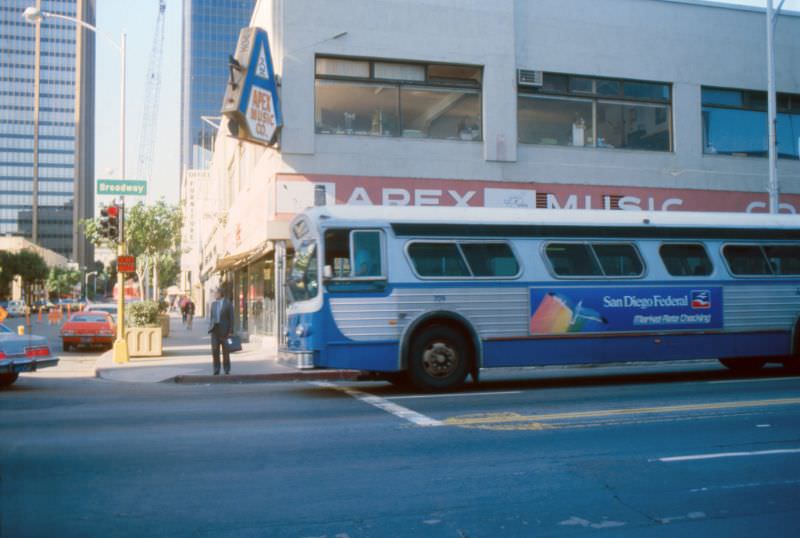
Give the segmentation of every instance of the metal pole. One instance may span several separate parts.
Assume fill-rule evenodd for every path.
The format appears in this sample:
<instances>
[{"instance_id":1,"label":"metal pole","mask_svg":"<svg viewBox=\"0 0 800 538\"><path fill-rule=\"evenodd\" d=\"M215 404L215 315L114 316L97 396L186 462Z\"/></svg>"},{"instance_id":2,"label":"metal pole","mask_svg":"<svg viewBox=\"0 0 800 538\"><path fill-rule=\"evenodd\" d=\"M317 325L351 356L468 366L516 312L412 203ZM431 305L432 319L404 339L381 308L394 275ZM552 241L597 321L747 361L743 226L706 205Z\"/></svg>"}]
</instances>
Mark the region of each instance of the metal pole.
<instances>
[{"instance_id":1,"label":"metal pole","mask_svg":"<svg viewBox=\"0 0 800 538\"><path fill-rule=\"evenodd\" d=\"M41 38L41 25L37 24L35 30L35 52L34 85L33 120L33 158L32 181L32 227L31 234L32 242L38 244L38 238L39 234L38 223L39 204L38 202L39 180L39 126L40 104ZM41 0L37 0L36 7L40 8Z\"/></svg>"},{"instance_id":2,"label":"metal pole","mask_svg":"<svg viewBox=\"0 0 800 538\"><path fill-rule=\"evenodd\" d=\"M767 8L766 26L767 36L767 59L768 113L768 142L769 176L768 190L769 194L769 212L774 214L778 213L779 205L779 188L777 175L776 150L776 101L775 78L774 45L774 13L772 0L767 0L766 4Z\"/></svg>"},{"instance_id":3,"label":"metal pole","mask_svg":"<svg viewBox=\"0 0 800 538\"><path fill-rule=\"evenodd\" d=\"M126 75L126 34L122 31L120 45L121 62L120 105L120 178L125 180L126 176L125 149L125 121Z\"/></svg>"}]
</instances>

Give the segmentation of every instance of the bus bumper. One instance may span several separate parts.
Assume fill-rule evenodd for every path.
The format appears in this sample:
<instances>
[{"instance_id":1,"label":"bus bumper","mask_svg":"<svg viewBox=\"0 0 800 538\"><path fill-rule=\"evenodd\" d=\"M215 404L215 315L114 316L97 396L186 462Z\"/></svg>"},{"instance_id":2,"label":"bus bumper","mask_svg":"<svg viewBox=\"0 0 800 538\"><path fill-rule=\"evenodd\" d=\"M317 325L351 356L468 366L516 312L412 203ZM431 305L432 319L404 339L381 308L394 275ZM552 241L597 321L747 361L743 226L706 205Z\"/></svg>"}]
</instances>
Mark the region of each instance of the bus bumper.
<instances>
[{"instance_id":1,"label":"bus bumper","mask_svg":"<svg viewBox=\"0 0 800 538\"><path fill-rule=\"evenodd\" d=\"M280 362L291 365L298 369L312 369L315 367L313 359L315 354L311 351L293 351L285 348L279 349L279 358Z\"/></svg>"}]
</instances>

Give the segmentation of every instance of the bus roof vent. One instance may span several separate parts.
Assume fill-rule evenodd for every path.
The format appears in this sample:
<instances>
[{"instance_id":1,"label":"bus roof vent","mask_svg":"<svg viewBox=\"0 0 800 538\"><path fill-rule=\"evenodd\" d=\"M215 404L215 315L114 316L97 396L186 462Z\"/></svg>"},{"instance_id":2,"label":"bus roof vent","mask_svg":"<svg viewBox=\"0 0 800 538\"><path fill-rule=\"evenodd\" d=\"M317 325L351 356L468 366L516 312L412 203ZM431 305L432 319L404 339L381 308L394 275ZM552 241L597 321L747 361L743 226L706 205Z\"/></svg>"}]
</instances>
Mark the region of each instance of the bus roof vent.
<instances>
[{"instance_id":1,"label":"bus roof vent","mask_svg":"<svg viewBox=\"0 0 800 538\"><path fill-rule=\"evenodd\" d=\"M518 69L517 73L518 77L517 78L518 86L527 87L543 87L543 71Z\"/></svg>"}]
</instances>

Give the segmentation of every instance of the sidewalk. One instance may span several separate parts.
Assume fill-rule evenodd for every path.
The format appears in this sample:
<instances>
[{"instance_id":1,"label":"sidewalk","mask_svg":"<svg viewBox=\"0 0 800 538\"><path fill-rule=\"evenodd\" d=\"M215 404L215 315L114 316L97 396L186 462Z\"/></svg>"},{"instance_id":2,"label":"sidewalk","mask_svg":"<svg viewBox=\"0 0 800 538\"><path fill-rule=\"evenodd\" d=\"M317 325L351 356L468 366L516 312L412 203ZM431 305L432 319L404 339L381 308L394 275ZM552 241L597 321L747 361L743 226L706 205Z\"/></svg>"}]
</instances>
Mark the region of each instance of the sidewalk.
<instances>
[{"instance_id":1,"label":"sidewalk","mask_svg":"<svg viewBox=\"0 0 800 538\"><path fill-rule=\"evenodd\" d=\"M260 342L244 343L242 351L231 354L231 374L214 376L212 372L212 361L210 347L210 337L206 331L207 320L196 317L192 332L185 328L178 314L170 314L170 336L163 339L163 356L135 358L124 364L114 363L112 351L105 352L97 361L95 368L96 377L109 380L135 383L170 382L191 384L323 380L355 380L361 372L346 370L301 370L279 363L274 352L263 348Z\"/></svg>"}]
</instances>

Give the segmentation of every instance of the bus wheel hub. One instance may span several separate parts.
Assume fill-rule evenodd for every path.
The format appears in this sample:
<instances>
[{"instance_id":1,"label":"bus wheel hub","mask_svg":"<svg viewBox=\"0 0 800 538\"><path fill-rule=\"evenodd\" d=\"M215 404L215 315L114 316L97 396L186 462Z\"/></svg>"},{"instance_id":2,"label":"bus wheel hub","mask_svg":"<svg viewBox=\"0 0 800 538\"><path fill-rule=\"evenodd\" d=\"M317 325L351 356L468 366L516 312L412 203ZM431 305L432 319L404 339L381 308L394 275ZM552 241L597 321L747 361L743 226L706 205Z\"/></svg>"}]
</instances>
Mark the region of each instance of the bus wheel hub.
<instances>
[{"instance_id":1,"label":"bus wheel hub","mask_svg":"<svg viewBox=\"0 0 800 538\"><path fill-rule=\"evenodd\" d=\"M458 358L454 349L446 343L442 342L434 342L425 349L423 356L423 365L426 373L434 377L445 377L453 373L456 368L458 362Z\"/></svg>"}]
</instances>

